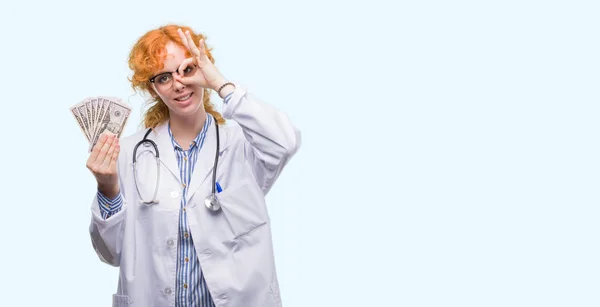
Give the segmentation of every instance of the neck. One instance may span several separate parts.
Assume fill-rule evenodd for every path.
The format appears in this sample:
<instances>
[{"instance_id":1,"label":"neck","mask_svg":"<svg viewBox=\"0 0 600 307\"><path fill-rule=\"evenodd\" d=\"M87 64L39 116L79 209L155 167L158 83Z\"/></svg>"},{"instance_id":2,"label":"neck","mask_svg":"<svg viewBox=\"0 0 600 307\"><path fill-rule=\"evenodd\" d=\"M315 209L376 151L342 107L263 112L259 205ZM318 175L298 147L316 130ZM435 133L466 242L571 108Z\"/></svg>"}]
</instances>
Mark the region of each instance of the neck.
<instances>
[{"instance_id":1,"label":"neck","mask_svg":"<svg viewBox=\"0 0 600 307\"><path fill-rule=\"evenodd\" d=\"M200 109L198 113L192 116L186 117L180 117L176 115L171 115L170 120L171 131L175 139L184 150L187 150L189 146L191 141L195 139L202 129L206 120L207 116L206 112L204 110Z\"/></svg>"}]
</instances>

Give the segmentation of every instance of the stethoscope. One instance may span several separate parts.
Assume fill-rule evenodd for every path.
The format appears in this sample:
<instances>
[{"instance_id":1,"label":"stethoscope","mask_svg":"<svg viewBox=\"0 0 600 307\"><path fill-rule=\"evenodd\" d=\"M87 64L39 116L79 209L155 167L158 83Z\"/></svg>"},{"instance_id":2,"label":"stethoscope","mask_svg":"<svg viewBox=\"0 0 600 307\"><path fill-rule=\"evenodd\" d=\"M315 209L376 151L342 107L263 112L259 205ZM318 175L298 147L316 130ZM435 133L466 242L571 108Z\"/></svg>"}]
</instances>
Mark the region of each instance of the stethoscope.
<instances>
[{"instance_id":1,"label":"stethoscope","mask_svg":"<svg viewBox=\"0 0 600 307\"><path fill-rule=\"evenodd\" d=\"M133 170L136 189L140 198L140 203L147 205L156 204L160 202L156 199L160 178L160 160L158 147L155 142L146 138L152 130L151 127L145 134L143 139L135 145L133 152ZM155 157L157 165L157 179L154 194L151 201L143 201L138 185L136 162L136 155L138 147L145 143L149 143L155 148ZM218 211L221 207L220 203L216 195L216 175L219 153L219 129L217 121L214 120L216 129L217 143L213 172L212 185L212 193L205 198L205 204L208 209L212 211Z\"/></svg>"}]
</instances>

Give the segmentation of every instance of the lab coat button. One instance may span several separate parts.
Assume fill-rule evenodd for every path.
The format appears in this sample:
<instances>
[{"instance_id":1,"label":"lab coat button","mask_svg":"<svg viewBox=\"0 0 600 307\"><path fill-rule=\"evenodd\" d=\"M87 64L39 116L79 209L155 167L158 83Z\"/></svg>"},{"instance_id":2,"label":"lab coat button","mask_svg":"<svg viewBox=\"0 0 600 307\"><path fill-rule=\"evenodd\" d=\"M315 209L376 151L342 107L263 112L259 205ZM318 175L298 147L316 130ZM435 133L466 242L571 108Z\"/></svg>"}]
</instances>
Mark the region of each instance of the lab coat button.
<instances>
[{"instance_id":1,"label":"lab coat button","mask_svg":"<svg viewBox=\"0 0 600 307\"><path fill-rule=\"evenodd\" d=\"M166 293L164 294L170 295L172 292L171 288L165 288L164 292Z\"/></svg>"},{"instance_id":2,"label":"lab coat button","mask_svg":"<svg viewBox=\"0 0 600 307\"><path fill-rule=\"evenodd\" d=\"M170 238L167 242L168 247L169 246L173 246L174 245L174 241L171 239Z\"/></svg>"},{"instance_id":3,"label":"lab coat button","mask_svg":"<svg viewBox=\"0 0 600 307\"><path fill-rule=\"evenodd\" d=\"M178 196L178 192L176 191L172 191L171 194L172 199L173 198L177 198Z\"/></svg>"}]
</instances>

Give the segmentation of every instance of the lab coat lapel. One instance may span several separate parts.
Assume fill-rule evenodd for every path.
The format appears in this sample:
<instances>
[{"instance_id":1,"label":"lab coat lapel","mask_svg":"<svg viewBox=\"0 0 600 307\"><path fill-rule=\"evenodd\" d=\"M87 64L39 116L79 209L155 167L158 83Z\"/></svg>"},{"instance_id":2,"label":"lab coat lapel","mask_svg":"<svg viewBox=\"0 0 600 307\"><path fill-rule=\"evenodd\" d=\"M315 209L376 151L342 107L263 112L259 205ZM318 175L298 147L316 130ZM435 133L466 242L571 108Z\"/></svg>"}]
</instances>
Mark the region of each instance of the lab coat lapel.
<instances>
[{"instance_id":1,"label":"lab coat lapel","mask_svg":"<svg viewBox=\"0 0 600 307\"><path fill-rule=\"evenodd\" d=\"M188 202L191 198L206 180L212 180L212 171L217 147L216 140L216 133L215 120L213 117L207 129L201 149L200 149L190 183L189 189L187 195L187 200ZM220 144L221 150L224 148L225 144L223 144L223 132L221 128L220 133Z\"/></svg>"},{"instance_id":2,"label":"lab coat lapel","mask_svg":"<svg viewBox=\"0 0 600 307\"><path fill-rule=\"evenodd\" d=\"M160 152L160 160L163 165L168 169L179 183L181 183L178 164L171 139L168 130L168 122L164 122L155 128L156 136L156 142Z\"/></svg>"}]
</instances>

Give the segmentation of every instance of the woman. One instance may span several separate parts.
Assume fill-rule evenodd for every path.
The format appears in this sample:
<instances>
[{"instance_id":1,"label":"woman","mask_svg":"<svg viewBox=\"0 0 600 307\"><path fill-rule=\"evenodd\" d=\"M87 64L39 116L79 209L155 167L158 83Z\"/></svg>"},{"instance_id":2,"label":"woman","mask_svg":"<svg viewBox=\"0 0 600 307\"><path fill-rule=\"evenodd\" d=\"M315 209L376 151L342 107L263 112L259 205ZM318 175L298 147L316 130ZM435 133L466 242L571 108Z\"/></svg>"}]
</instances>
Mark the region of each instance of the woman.
<instances>
[{"instance_id":1,"label":"woman","mask_svg":"<svg viewBox=\"0 0 600 307\"><path fill-rule=\"evenodd\" d=\"M104 135L90 154L87 165L97 180L98 191L93 201L90 232L94 248L101 261L120 268L117 293L113 295L113 306L281 306L271 238L269 218L264 198L287 163L300 146L300 133L283 113L257 99L243 88L229 81L217 69L202 36L185 27L170 25L147 32L135 45L130 54L129 65L133 71L132 88L150 93L155 103L144 116L145 129L121 140ZM140 145L136 153L139 194L135 184L133 169L133 150L145 136L156 143L160 156L160 177L158 173L153 146ZM213 166L216 156L217 138L218 123L218 162L215 187L220 205L213 212L205 202L205 198L213 192ZM209 99L210 90L215 90L224 101L222 117L213 107ZM153 198L158 179L157 203L143 204ZM237 124L223 126L225 119L230 119Z\"/></svg>"}]
</instances>

